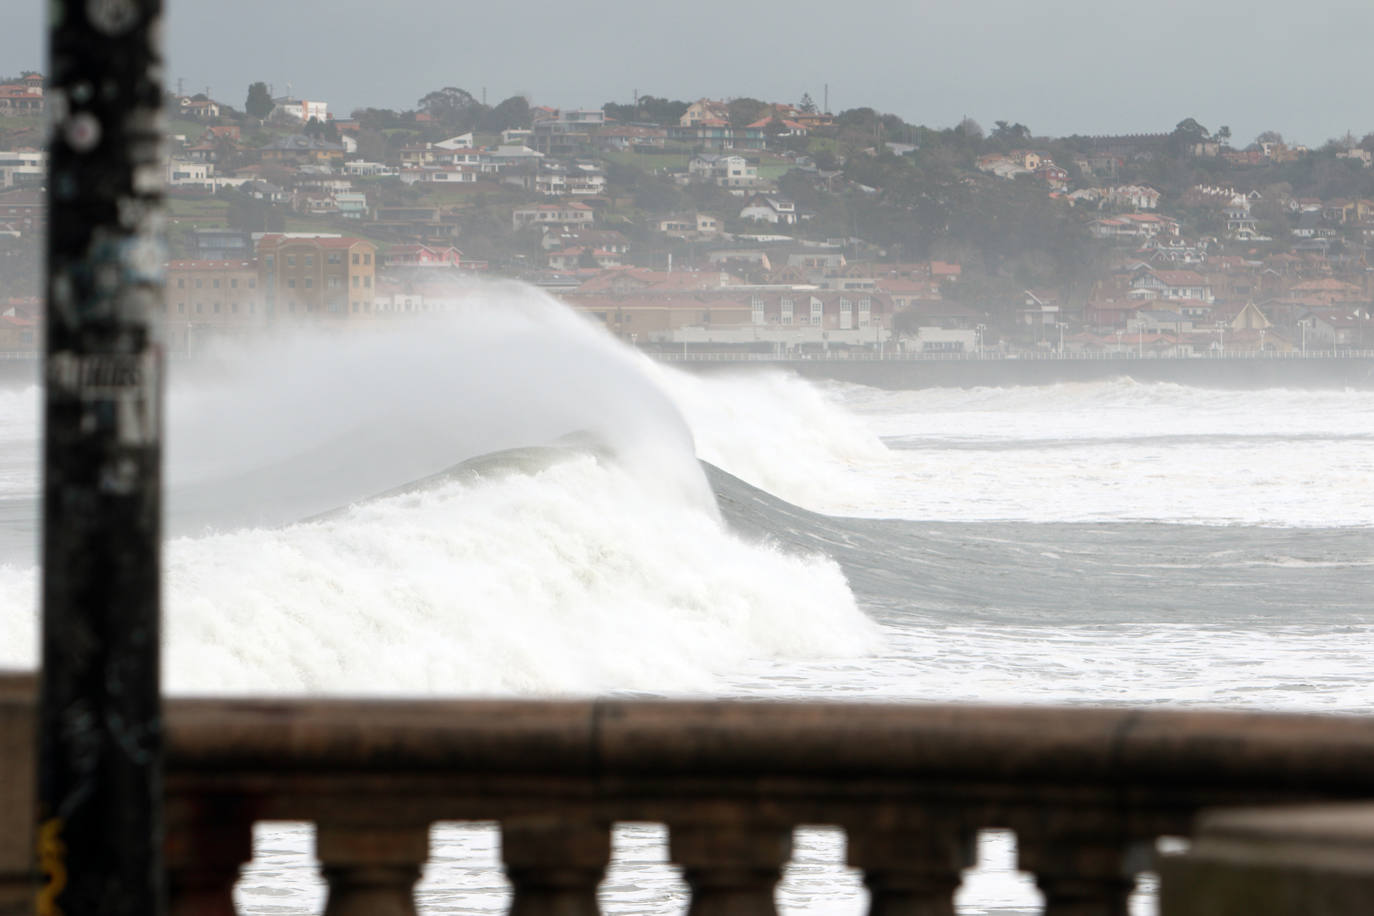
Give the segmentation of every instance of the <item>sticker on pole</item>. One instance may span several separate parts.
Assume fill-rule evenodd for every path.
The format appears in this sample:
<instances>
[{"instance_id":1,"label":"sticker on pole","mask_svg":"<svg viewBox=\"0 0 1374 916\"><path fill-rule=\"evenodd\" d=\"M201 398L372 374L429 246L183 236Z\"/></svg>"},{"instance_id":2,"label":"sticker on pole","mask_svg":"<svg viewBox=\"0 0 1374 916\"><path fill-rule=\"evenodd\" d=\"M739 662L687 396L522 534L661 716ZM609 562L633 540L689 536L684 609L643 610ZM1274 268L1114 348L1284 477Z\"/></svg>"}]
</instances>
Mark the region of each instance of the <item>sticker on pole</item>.
<instances>
[{"instance_id":1,"label":"sticker on pole","mask_svg":"<svg viewBox=\"0 0 1374 916\"><path fill-rule=\"evenodd\" d=\"M143 446L158 442L159 426L157 413L158 365L155 354L77 354L62 352L50 355L48 362L48 384L54 393L79 400L88 406L109 409L98 411L115 425L117 443L122 445Z\"/></svg>"}]
</instances>

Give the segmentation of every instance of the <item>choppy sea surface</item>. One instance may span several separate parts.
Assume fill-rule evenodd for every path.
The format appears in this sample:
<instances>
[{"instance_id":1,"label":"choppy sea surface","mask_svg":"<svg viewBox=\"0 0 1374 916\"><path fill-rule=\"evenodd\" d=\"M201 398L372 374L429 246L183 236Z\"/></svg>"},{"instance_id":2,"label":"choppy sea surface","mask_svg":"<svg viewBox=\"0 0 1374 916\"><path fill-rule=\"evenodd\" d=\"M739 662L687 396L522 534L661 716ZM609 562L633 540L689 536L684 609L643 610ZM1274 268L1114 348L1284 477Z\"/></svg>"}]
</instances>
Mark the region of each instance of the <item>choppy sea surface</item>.
<instances>
[{"instance_id":1,"label":"choppy sea surface","mask_svg":"<svg viewBox=\"0 0 1374 916\"><path fill-rule=\"evenodd\" d=\"M647 362L530 292L502 290L479 322L345 340L290 337L243 352L227 350L171 381L164 677L169 693L377 693L393 695L728 695L952 701L1199 705L1364 713L1374 707L1374 618L1367 607L1374 557L1374 392L1359 390L1213 390L1123 379L1057 386L886 391L767 372L694 376ZM0 389L0 667L32 667L37 652L33 544L39 392ZM424 913L501 913L509 898L491 825L438 825L419 897ZM306 826L259 825L255 858L237 891L244 914L306 914L323 906ZM617 830L615 861L601 894L608 913L682 913L686 890L666 860L661 827L631 824ZM784 913L862 913L866 902L858 875L843 868L843 834L806 829L778 896ZM957 901L965 915L1035 911L1033 883L1015 871L1012 839L990 833ZM1148 887L1135 908L1150 911Z\"/></svg>"}]
</instances>

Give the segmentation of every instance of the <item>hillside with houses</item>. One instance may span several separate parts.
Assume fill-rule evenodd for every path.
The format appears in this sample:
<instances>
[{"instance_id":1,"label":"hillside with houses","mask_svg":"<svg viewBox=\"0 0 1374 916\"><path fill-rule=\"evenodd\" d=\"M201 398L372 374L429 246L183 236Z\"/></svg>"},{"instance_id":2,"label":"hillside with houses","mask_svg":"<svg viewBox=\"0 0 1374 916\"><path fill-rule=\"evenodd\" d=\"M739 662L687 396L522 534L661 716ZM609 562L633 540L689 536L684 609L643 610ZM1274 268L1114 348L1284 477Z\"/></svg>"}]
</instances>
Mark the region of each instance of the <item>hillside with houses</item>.
<instances>
[{"instance_id":1,"label":"hillside with houses","mask_svg":"<svg viewBox=\"0 0 1374 916\"><path fill-rule=\"evenodd\" d=\"M677 101L649 96L582 109L552 109L517 96L490 106L455 86L428 92L411 109L335 111L324 95L307 98L255 82L242 102L197 95L167 97L172 135L165 171L170 231L165 309L169 342L188 349L216 336L246 333L286 321L335 321L361 327L454 310L484 291L482 276L512 277L543 288L638 346L676 351L969 353L1028 349L1174 356L1237 351L1316 351L1373 347L1374 136L1341 138L1307 149L1270 130L1245 146L1188 118L1167 133L1047 138L1009 121L930 128L866 108L827 113L807 95L794 103L743 98ZM0 82L0 350L33 349L41 315L39 255L45 220L44 86L41 74L27 73Z\"/></svg>"}]
</instances>

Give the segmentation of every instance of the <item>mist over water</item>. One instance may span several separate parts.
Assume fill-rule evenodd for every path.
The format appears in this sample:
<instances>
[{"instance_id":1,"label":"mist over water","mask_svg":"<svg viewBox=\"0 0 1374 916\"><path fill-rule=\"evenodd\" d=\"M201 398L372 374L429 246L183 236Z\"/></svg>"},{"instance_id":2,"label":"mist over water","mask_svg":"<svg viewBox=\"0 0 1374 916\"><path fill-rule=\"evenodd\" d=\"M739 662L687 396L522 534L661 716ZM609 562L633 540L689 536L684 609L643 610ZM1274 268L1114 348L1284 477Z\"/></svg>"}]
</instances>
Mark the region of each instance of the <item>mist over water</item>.
<instances>
[{"instance_id":1,"label":"mist over water","mask_svg":"<svg viewBox=\"0 0 1374 916\"><path fill-rule=\"evenodd\" d=\"M351 334L303 330L247 343L223 343L190 370L191 384L172 385L168 455L170 471L169 506L174 534L202 525L277 524L307 517L444 471L469 458L511 448L565 444L600 449L649 485L665 487L708 508L712 501L694 461L691 433L666 395L644 377L633 354L599 329L539 292L514 283L492 283L459 314L444 314Z\"/></svg>"},{"instance_id":2,"label":"mist over water","mask_svg":"<svg viewBox=\"0 0 1374 916\"><path fill-rule=\"evenodd\" d=\"M174 370L169 403L165 685L171 693L517 694L720 691L724 675L757 657L862 655L878 642L834 560L743 539L724 528L684 420L632 351L539 292L512 285L493 285L463 313L357 335L300 332L276 339L220 346L199 364ZM34 573L21 558L0 574L0 596L9 599L6 634L0 664L32 665ZM31 508L37 393L31 390L0 404L16 436L14 494Z\"/></svg>"}]
</instances>

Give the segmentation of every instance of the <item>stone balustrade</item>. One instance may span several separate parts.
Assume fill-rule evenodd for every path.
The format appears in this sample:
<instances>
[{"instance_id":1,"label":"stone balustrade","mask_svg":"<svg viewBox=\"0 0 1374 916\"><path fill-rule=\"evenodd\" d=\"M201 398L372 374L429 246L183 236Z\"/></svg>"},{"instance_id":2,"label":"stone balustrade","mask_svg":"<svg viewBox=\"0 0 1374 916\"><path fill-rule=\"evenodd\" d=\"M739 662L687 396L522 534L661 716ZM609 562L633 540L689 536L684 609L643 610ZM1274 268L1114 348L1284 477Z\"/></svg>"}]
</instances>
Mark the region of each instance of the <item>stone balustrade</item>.
<instances>
[{"instance_id":1,"label":"stone balustrade","mask_svg":"<svg viewBox=\"0 0 1374 916\"><path fill-rule=\"evenodd\" d=\"M1188 836L1200 808L1374 797L1374 718L1259 714L1177 710L756 702L175 699L166 704L167 867L173 914L231 914L239 868L252 857L251 828L259 819L314 822L318 855L328 889L327 916L413 914L413 888L428 855L429 826L436 821L498 821L514 914L597 914L596 890L610 858L610 830L618 821L667 824L670 856L690 887L692 916L774 913L774 887L791 854L792 830L800 825L837 825L846 831L849 864L860 870L871 893L871 913L881 916L949 916L977 830L1004 827L1017 833L1021 869L1034 873L1050 916L1122 915L1137 872L1149 869L1158 836ZM21 739L32 732L32 696L0 679L0 739L5 840L31 830L9 774L26 773ZM0 844L0 913L17 912L34 891L29 859Z\"/></svg>"}]
</instances>

